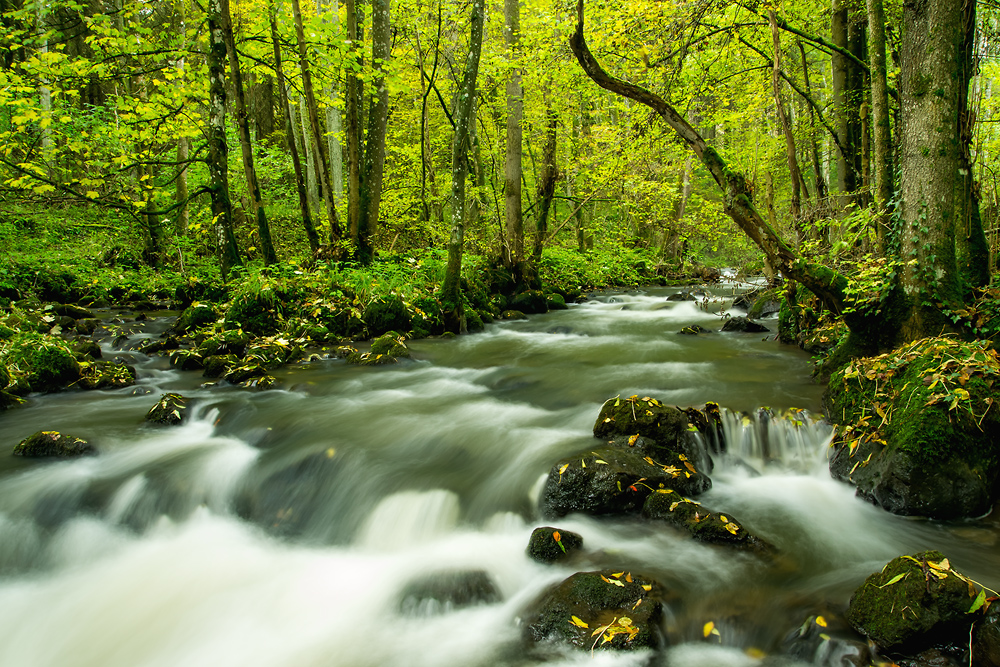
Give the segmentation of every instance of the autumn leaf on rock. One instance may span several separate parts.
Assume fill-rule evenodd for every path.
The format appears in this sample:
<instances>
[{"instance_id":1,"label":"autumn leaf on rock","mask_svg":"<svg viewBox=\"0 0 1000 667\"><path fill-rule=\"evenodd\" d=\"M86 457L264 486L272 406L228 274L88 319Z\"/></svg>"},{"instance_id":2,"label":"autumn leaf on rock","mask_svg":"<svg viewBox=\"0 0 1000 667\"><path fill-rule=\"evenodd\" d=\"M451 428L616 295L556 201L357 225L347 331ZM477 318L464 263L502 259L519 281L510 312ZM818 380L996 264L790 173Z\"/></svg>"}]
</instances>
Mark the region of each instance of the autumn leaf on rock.
<instances>
[{"instance_id":1,"label":"autumn leaf on rock","mask_svg":"<svg viewBox=\"0 0 1000 667\"><path fill-rule=\"evenodd\" d=\"M575 626L580 628L589 629L589 625L581 619L574 615L572 615L569 623Z\"/></svg>"}]
</instances>

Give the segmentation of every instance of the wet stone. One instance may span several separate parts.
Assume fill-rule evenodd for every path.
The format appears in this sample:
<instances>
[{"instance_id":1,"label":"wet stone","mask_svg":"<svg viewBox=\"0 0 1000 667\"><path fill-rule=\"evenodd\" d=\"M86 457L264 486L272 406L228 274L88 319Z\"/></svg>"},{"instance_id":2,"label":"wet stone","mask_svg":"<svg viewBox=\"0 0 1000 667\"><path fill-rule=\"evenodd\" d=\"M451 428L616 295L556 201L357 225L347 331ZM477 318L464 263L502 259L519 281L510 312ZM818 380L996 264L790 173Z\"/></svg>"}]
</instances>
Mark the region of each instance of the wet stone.
<instances>
[{"instance_id":1,"label":"wet stone","mask_svg":"<svg viewBox=\"0 0 1000 667\"><path fill-rule=\"evenodd\" d=\"M165 393L160 398L156 404L150 409L145 418L147 422L166 425L173 425L180 424L186 417L190 408L190 399L176 393Z\"/></svg>"},{"instance_id":2,"label":"wet stone","mask_svg":"<svg viewBox=\"0 0 1000 667\"><path fill-rule=\"evenodd\" d=\"M435 615L478 605L491 604L501 601L500 593L489 574L481 570L457 570L433 573L410 583L404 588L399 605L400 613L410 616L424 616Z\"/></svg>"},{"instance_id":3,"label":"wet stone","mask_svg":"<svg viewBox=\"0 0 1000 667\"><path fill-rule=\"evenodd\" d=\"M55 431L39 431L23 440L14 447L13 455L31 458L45 458L49 457L62 458L69 458L96 454L97 450L85 440Z\"/></svg>"},{"instance_id":4,"label":"wet stone","mask_svg":"<svg viewBox=\"0 0 1000 667\"><path fill-rule=\"evenodd\" d=\"M572 554L581 550L583 545L583 538L579 534L548 526L537 528L532 532L527 550L528 555L534 560L545 563L557 562L569 558Z\"/></svg>"}]
</instances>

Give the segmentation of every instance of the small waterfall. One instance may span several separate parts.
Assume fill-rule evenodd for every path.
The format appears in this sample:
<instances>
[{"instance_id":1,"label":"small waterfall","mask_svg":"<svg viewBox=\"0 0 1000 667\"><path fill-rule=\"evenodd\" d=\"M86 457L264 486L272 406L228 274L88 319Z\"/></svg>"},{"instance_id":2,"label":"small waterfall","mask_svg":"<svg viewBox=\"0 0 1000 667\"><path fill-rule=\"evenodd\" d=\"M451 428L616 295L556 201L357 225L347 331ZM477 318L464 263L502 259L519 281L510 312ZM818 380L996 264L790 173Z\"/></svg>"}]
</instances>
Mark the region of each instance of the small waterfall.
<instances>
[{"instance_id":1,"label":"small waterfall","mask_svg":"<svg viewBox=\"0 0 1000 667\"><path fill-rule=\"evenodd\" d=\"M356 541L359 546L380 551L394 551L421 544L451 532L457 524L460 511L459 497L453 492L438 489L425 492L403 492L392 495L382 500L366 520Z\"/></svg>"},{"instance_id":2,"label":"small waterfall","mask_svg":"<svg viewBox=\"0 0 1000 667\"><path fill-rule=\"evenodd\" d=\"M770 465L778 465L801 472L807 472L816 468L819 463L825 465L827 448L833 432L832 426L820 417L815 417L805 410L790 409L781 414L775 414L770 408L761 408L752 414L733 412L725 409L721 411L727 458L737 460L742 464L760 472Z\"/></svg>"}]
</instances>

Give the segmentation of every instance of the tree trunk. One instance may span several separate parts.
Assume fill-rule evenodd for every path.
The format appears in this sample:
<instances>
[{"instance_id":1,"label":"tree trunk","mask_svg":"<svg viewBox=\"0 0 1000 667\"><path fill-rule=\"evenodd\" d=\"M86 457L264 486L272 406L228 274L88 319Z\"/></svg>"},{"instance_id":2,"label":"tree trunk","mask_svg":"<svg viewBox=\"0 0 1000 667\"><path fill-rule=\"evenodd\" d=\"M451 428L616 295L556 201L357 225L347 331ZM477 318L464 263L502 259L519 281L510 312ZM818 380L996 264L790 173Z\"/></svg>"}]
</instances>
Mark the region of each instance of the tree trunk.
<instances>
[{"instance_id":1,"label":"tree trunk","mask_svg":"<svg viewBox=\"0 0 1000 667\"><path fill-rule=\"evenodd\" d=\"M310 249L314 253L318 250L320 245L318 235L312 221L306 182L303 176L303 171L295 137L295 125L286 91L281 54L276 22L275 10L273 0L269 0L267 6L275 67L281 106L283 113L288 146L292 160L301 214L303 223Z\"/></svg>"},{"instance_id":2,"label":"tree trunk","mask_svg":"<svg viewBox=\"0 0 1000 667\"><path fill-rule=\"evenodd\" d=\"M968 91L973 68L972 48L975 31L975 2L966 2L964 9L951 0L929 0L904 4L904 39L901 55L901 110L902 130L901 225L904 232L901 245L904 263L902 287L910 305L910 312L903 324L904 340L938 334L951 324L939 305L952 308L964 301L966 285L980 286L989 281L988 259L983 258L985 240L979 220L978 203L972 196L972 178L969 151L973 124L968 105Z\"/></svg>"},{"instance_id":3,"label":"tree trunk","mask_svg":"<svg viewBox=\"0 0 1000 667\"><path fill-rule=\"evenodd\" d=\"M186 235L188 230L190 215L188 204L189 193L187 179L188 175L186 163L189 159L191 142L189 137L182 137L178 139L177 150L177 161L182 165L178 174L175 184L175 200L179 205L174 227L174 233L179 236Z\"/></svg>"},{"instance_id":4,"label":"tree trunk","mask_svg":"<svg viewBox=\"0 0 1000 667\"><path fill-rule=\"evenodd\" d=\"M298 122L295 121L294 116L296 109L294 105L289 108L293 116L295 139L298 143L301 153L305 155L306 177L306 182L310 205L316 211L323 209L323 204L319 184L316 177L317 172L316 165L315 146L309 126L307 107L304 94L298 97Z\"/></svg>"},{"instance_id":5,"label":"tree trunk","mask_svg":"<svg viewBox=\"0 0 1000 667\"><path fill-rule=\"evenodd\" d=\"M326 119L328 135L328 152L330 160L330 178L335 208L338 208L343 196L343 149L340 137L343 129L342 116L339 108L335 103L326 107ZM339 8L337 0L330 2L324 3L327 10L325 15L329 17L330 29L332 33L338 33L340 29ZM330 84L324 91L328 98L336 101L338 94L334 86Z\"/></svg>"},{"instance_id":6,"label":"tree trunk","mask_svg":"<svg viewBox=\"0 0 1000 667\"><path fill-rule=\"evenodd\" d=\"M259 144L269 141L275 131L274 104L274 82L271 76L263 76L252 87L252 113L257 143Z\"/></svg>"},{"instance_id":7,"label":"tree trunk","mask_svg":"<svg viewBox=\"0 0 1000 667\"><path fill-rule=\"evenodd\" d=\"M360 215L355 245L356 258L364 264L372 262L374 252L372 238L377 227L382 193L385 155L385 138L389 107L389 99L386 78L391 51L390 0L372 0L372 61L377 73L372 83L374 92L369 113L365 142L364 171L361 184Z\"/></svg>"},{"instance_id":8,"label":"tree trunk","mask_svg":"<svg viewBox=\"0 0 1000 667\"><path fill-rule=\"evenodd\" d=\"M557 138L558 116L554 111L550 99L548 86L543 92L547 118L546 131L546 141L543 149L542 166L541 174L538 182L536 198L538 205L538 211L536 221L536 228L532 260L535 265L540 261L546 237L548 216L555 192L555 187L559 174L556 163L556 144Z\"/></svg>"},{"instance_id":9,"label":"tree trunk","mask_svg":"<svg viewBox=\"0 0 1000 667\"><path fill-rule=\"evenodd\" d=\"M229 0L221 0L223 25L223 35L228 53L230 72L236 100L235 110L243 164L248 186L251 196L261 249L265 265L275 264L277 260L266 215L262 201L261 192L254 164L248 116L243 81L238 59L229 6Z\"/></svg>"},{"instance_id":10,"label":"tree trunk","mask_svg":"<svg viewBox=\"0 0 1000 667\"><path fill-rule=\"evenodd\" d=\"M359 13L355 0L345 0L347 39L350 44L350 50L347 56L346 76L345 127L348 176L348 227L351 238L357 238L361 213L360 202L361 180L361 97L363 86L360 76L361 64L361 47L359 43Z\"/></svg>"},{"instance_id":11,"label":"tree trunk","mask_svg":"<svg viewBox=\"0 0 1000 667\"><path fill-rule=\"evenodd\" d=\"M484 0L473 0L469 49L462 81L458 91L455 112L455 132L452 151L452 226L448 249L448 259L445 277L440 292L445 325L451 331L460 332L465 330L465 318L460 284L464 236L465 194L465 182L468 171L469 135L475 97L476 84L483 38L484 14Z\"/></svg>"},{"instance_id":12,"label":"tree trunk","mask_svg":"<svg viewBox=\"0 0 1000 667\"><path fill-rule=\"evenodd\" d=\"M784 134L786 149L786 159L790 174L792 189L790 211L798 242L803 240L801 204L801 196L803 181L796 154L796 148L794 136L784 103L782 93L780 34L776 21L775 11L771 10L769 16L774 52L772 74L772 85L778 119Z\"/></svg>"},{"instance_id":13,"label":"tree trunk","mask_svg":"<svg viewBox=\"0 0 1000 667\"><path fill-rule=\"evenodd\" d=\"M819 137L815 122L815 111L811 105L809 107L810 125L811 155L816 193L816 203L822 216L825 212L829 204L828 199L829 194L826 180L820 158ZM804 47L802 42L798 40L798 45L801 55L804 81L807 95L812 96L812 89L810 81L808 64Z\"/></svg>"},{"instance_id":14,"label":"tree trunk","mask_svg":"<svg viewBox=\"0 0 1000 667\"><path fill-rule=\"evenodd\" d=\"M869 27L869 45L871 76L873 166L875 187L873 193L876 210L876 225L879 253L886 253L890 226L888 207L893 195L892 150L890 131L885 34L885 23L883 0L867 0Z\"/></svg>"},{"instance_id":15,"label":"tree trunk","mask_svg":"<svg viewBox=\"0 0 1000 667\"><path fill-rule=\"evenodd\" d=\"M504 195L505 199L506 242L505 261L508 267L520 266L524 259L524 237L521 201L522 197L522 131L523 93L520 67L514 66L510 70L506 88L507 110L505 175ZM504 34L509 56L514 63L519 63L520 55L520 35L519 0L504 0L504 17L505 21Z\"/></svg>"},{"instance_id":16,"label":"tree trunk","mask_svg":"<svg viewBox=\"0 0 1000 667\"><path fill-rule=\"evenodd\" d=\"M210 185L211 207L222 276L227 280L232 268L239 265L241 261L233 230L232 213L228 182L228 150L225 131L226 91L225 82L226 46L223 34L224 19L223 3L227 0L208 0L209 51L208 55L209 89L208 166Z\"/></svg>"},{"instance_id":17,"label":"tree trunk","mask_svg":"<svg viewBox=\"0 0 1000 667\"><path fill-rule=\"evenodd\" d=\"M857 186L854 167L856 142L852 132L851 117L852 113L851 78L852 71L850 58L836 51L832 55L832 77L837 133L840 141L841 151L837 158L838 188L842 205L846 205ZM848 8L849 0L832 0L831 15L831 36L833 44L844 49L849 48L849 12Z\"/></svg>"},{"instance_id":18,"label":"tree trunk","mask_svg":"<svg viewBox=\"0 0 1000 667\"><path fill-rule=\"evenodd\" d=\"M310 127L316 159L314 169L326 210L329 227L329 239L332 246L342 237L329 178L328 165L318 116L318 112L307 55L305 39L299 0L292 0L292 5L296 31L302 86L305 94Z\"/></svg>"}]
</instances>

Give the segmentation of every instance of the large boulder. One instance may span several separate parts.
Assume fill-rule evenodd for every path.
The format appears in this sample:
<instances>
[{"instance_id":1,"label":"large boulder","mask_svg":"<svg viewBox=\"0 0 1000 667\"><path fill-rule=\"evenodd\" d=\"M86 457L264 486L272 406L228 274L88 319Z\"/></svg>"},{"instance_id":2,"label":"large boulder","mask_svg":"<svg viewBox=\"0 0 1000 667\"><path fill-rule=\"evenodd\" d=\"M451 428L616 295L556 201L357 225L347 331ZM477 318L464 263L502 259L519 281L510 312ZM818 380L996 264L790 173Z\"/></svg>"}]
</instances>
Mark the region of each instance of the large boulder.
<instances>
[{"instance_id":1,"label":"large boulder","mask_svg":"<svg viewBox=\"0 0 1000 667\"><path fill-rule=\"evenodd\" d=\"M538 290L527 290L511 298L508 303L508 309L517 311L527 314L540 314L548 312L548 305L545 294Z\"/></svg>"},{"instance_id":2,"label":"large boulder","mask_svg":"<svg viewBox=\"0 0 1000 667\"><path fill-rule=\"evenodd\" d=\"M137 378L137 372L135 368L119 360L114 362L106 361L97 361L81 364L82 376L76 385L86 390L118 389L135 385Z\"/></svg>"},{"instance_id":3,"label":"large boulder","mask_svg":"<svg viewBox=\"0 0 1000 667\"><path fill-rule=\"evenodd\" d=\"M984 618L976 624L973 637L972 654L972 665L993 666L1000 665L1000 604L993 604L989 608Z\"/></svg>"},{"instance_id":4,"label":"large boulder","mask_svg":"<svg viewBox=\"0 0 1000 667\"><path fill-rule=\"evenodd\" d=\"M531 642L563 642L582 650L603 649L632 650L659 647L664 641L660 624L662 616L661 602L663 594L662 586L650 577L626 571L605 570L577 573L545 592L525 615L524 636Z\"/></svg>"},{"instance_id":5,"label":"large boulder","mask_svg":"<svg viewBox=\"0 0 1000 667\"><path fill-rule=\"evenodd\" d=\"M971 623L978 618L985 599L985 593L977 592L970 580L954 570L945 556L936 550L895 558L879 572L870 575L852 596L846 617L851 626L886 651L913 654L933 643L945 642L963 637L967 643Z\"/></svg>"},{"instance_id":6,"label":"large boulder","mask_svg":"<svg viewBox=\"0 0 1000 667\"><path fill-rule=\"evenodd\" d=\"M28 369L26 379L32 391L49 393L59 391L75 383L81 376L81 367L71 351L65 346L57 342L45 340L34 342L32 349L24 351Z\"/></svg>"},{"instance_id":7,"label":"large boulder","mask_svg":"<svg viewBox=\"0 0 1000 667\"><path fill-rule=\"evenodd\" d=\"M994 383L1000 379L1000 359L987 341L964 342L953 338L932 338L915 342L901 349L874 358L857 359L832 374L828 384L828 414L838 423L830 465L832 476L856 485L859 495L894 513L944 519L979 516L990 510L996 500L1000 470L1000 412L992 407Z\"/></svg>"},{"instance_id":8,"label":"large boulder","mask_svg":"<svg viewBox=\"0 0 1000 667\"><path fill-rule=\"evenodd\" d=\"M70 458L96 454L97 450L85 440L55 431L39 431L21 441L14 447L13 455L31 458L45 458L49 457L62 458Z\"/></svg>"},{"instance_id":9,"label":"large boulder","mask_svg":"<svg viewBox=\"0 0 1000 667\"><path fill-rule=\"evenodd\" d=\"M638 450L608 445L579 455L562 459L551 468L541 496L541 512L545 517L560 517L573 512L595 515L620 514L638 511L650 493L658 489L675 489L687 495L696 495L711 488L711 480L697 469L684 454L665 454L656 459Z\"/></svg>"},{"instance_id":10,"label":"large boulder","mask_svg":"<svg viewBox=\"0 0 1000 667\"><path fill-rule=\"evenodd\" d=\"M634 395L628 398L617 397L606 401L602 407L593 429L595 437L605 439L621 436L643 436L648 444L649 453L660 455L674 453L692 454L687 434L688 418L681 410L663 404L655 398Z\"/></svg>"},{"instance_id":11,"label":"large boulder","mask_svg":"<svg viewBox=\"0 0 1000 667\"><path fill-rule=\"evenodd\" d=\"M170 330L173 334L180 335L185 334L201 327L215 322L218 318L218 314L210 304L204 303L194 302L183 311L173 325Z\"/></svg>"},{"instance_id":12,"label":"large boulder","mask_svg":"<svg viewBox=\"0 0 1000 667\"><path fill-rule=\"evenodd\" d=\"M531 534L527 551L529 557L539 562L550 563L566 559L572 554L582 549L583 543L583 537L576 533L547 526L536 528Z\"/></svg>"},{"instance_id":13,"label":"large boulder","mask_svg":"<svg viewBox=\"0 0 1000 667\"><path fill-rule=\"evenodd\" d=\"M695 501L684 497L671 489L658 489L647 497L642 509L642 515L647 518L668 523L685 531L698 540L710 543L726 545L761 554L772 552L773 547L747 530L743 524L730 514L708 508Z\"/></svg>"}]
</instances>

